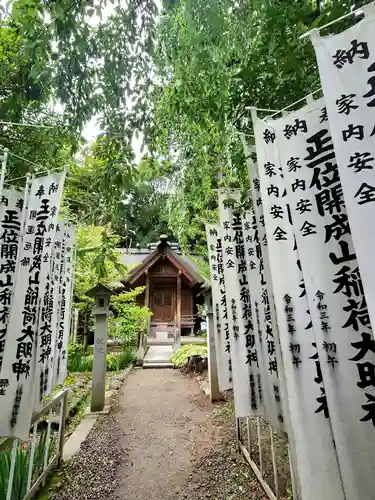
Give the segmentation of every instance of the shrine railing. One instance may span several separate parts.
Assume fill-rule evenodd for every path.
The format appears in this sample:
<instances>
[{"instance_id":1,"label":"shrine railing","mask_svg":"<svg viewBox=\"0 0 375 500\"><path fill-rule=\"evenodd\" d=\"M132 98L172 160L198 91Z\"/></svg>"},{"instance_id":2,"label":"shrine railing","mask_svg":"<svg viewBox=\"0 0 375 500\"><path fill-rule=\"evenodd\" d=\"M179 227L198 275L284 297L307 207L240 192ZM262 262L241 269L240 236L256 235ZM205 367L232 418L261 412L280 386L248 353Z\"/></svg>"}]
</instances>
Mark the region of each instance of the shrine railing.
<instances>
[{"instance_id":1,"label":"shrine railing","mask_svg":"<svg viewBox=\"0 0 375 500\"><path fill-rule=\"evenodd\" d=\"M277 434L272 427L263 421L259 416L255 418L246 418L236 419L236 426L238 445L240 450L256 475L256 477L270 500L284 500L288 498L292 498L293 487L289 456L289 451L288 442Z\"/></svg>"},{"instance_id":2,"label":"shrine railing","mask_svg":"<svg viewBox=\"0 0 375 500\"><path fill-rule=\"evenodd\" d=\"M68 389L63 389L51 398L39 411L34 414L31 422L32 426L29 441L23 442L18 439L4 438L0 443L0 497L9 500L19 499L26 500L32 499L40 488L44 485L51 470L60 465L63 454L65 427L67 411Z\"/></svg>"}]
</instances>

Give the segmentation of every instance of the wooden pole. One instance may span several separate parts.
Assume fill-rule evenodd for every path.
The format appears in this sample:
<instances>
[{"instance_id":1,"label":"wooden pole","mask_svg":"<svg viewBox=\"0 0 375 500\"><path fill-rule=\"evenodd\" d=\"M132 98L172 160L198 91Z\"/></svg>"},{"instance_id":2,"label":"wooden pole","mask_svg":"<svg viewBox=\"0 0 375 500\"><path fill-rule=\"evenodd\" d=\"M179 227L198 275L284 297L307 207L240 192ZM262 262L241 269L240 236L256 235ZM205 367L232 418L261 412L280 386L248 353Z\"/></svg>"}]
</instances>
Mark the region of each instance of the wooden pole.
<instances>
[{"instance_id":1,"label":"wooden pole","mask_svg":"<svg viewBox=\"0 0 375 500\"><path fill-rule=\"evenodd\" d=\"M137 365L143 365L143 360L147 347L144 331L141 331L140 334L138 349L137 354ZM145 290L145 302L144 300L145 307L149 308L150 304L150 280L148 270L146 270L145 275L146 275L145 282L146 289ZM150 329L151 319L149 316L147 320L146 333L146 337L148 337L150 333Z\"/></svg>"},{"instance_id":2,"label":"wooden pole","mask_svg":"<svg viewBox=\"0 0 375 500\"><path fill-rule=\"evenodd\" d=\"M83 315L83 341L84 349L87 350L88 346L88 328L89 314L86 309Z\"/></svg>"},{"instance_id":3,"label":"wooden pole","mask_svg":"<svg viewBox=\"0 0 375 500\"><path fill-rule=\"evenodd\" d=\"M145 271L146 278L145 283L146 287L145 294L145 307L149 307L150 291L150 280L148 270Z\"/></svg>"},{"instance_id":4,"label":"wooden pole","mask_svg":"<svg viewBox=\"0 0 375 500\"><path fill-rule=\"evenodd\" d=\"M0 197L1 197L3 190L6 172L8 155L9 150L6 148L5 147L2 157L2 161L0 177Z\"/></svg>"},{"instance_id":5,"label":"wooden pole","mask_svg":"<svg viewBox=\"0 0 375 500\"><path fill-rule=\"evenodd\" d=\"M207 322L207 326L208 358L208 371L209 385L210 395L211 401L215 401L220 399L220 394L218 380L217 357L215 342L214 321L213 314L213 310L212 295L210 291L205 293L204 297L205 299L205 305Z\"/></svg>"},{"instance_id":6,"label":"wooden pole","mask_svg":"<svg viewBox=\"0 0 375 500\"><path fill-rule=\"evenodd\" d=\"M177 277L177 294L176 315L176 329L175 340L174 351L178 350L181 346L181 271L179 271L179 273Z\"/></svg>"}]
</instances>

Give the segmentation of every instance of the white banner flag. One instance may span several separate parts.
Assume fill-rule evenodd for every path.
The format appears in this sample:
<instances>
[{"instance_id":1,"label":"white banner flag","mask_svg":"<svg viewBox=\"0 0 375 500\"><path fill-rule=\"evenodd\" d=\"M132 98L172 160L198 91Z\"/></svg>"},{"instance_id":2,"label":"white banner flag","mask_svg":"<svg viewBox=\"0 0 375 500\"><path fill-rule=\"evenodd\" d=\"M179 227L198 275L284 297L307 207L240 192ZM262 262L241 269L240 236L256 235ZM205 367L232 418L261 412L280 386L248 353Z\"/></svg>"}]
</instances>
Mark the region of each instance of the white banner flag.
<instances>
[{"instance_id":1,"label":"white banner flag","mask_svg":"<svg viewBox=\"0 0 375 500\"><path fill-rule=\"evenodd\" d=\"M39 322L38 335L37 358L35 374L35 378L37 381L37 390L35 391L36 401L36 409L40 406L44 397L50 395L55 387L54 366L59 314L59 306L61 293L60 284L62 280L62 246L64 231L64 224L60 222L56 224L56 230L50 262L49 269L46 279L46 284L42 301Z\"/></svg>"},{"instance_id":2,"label":"white banner flag","mask_svg":"<svg viewBox=\"0 0 375 500\"><path fill-rule=\"evenodd\" d=\"M56 247L56 252L59 248L59 256L58 267L56 267L56 280L58 280L58 285L56 288L57 296L55 296L54 305L56 312L53 318L55 322L56 337L55 340L53 366L53 375L51 384L54 388L58 383L58 371L60 374L61 357L63 342L62 340L64 335L63 323L60 322L61 306L65 307L65 295L63 296L64 289L63 285L65 268L66 248L66 242L64 237L65 229L65 224L60 221L57 227L57 231L55 243ZM66 314L64 310L62 314Z\"/></svg>"},{"instance_id":3,"label":"white banner flag","mask_svg":"<svg viewBox=\"0 0 375 500\"><path fill-rule=\"evenodd\" d=\"M67 369L68 347L70 331L71 309L72 308L74 277L74 228L70 226L65 226L63 242L65 247L64 266L64 271L62 279L62 291L59 312L60 316L57 341L56 370L56 380L57 384L64 384L67 374Z\"/></svg>"},{"instance_id":4,"label":"white banner flag","mask_svg":"<svg viewBox=\"0 0 375 500\"><path fill-rule=\"evenodd\" d=\"M333 36L321 37L317 31L311 38L315 47L326 104L328 117L350 224L373 329L375 329L375 267L372 253L375 246L375 233L370 226L375 217L375 39L374 35L375 25L375 6L373 2L364 7L365 17L362 21L344 32ZM326 147L322 139L320 148Z\"/></svg>"},{"instance_id":5,"label":"white banner flag","mask_svg":"<svg viewBox=\"0 0 375 500\"><path fill-rule=\"evenodd\" d=\"M325 103L323 98L274 123L296 234L298 248L314 325L316 340L338 458L342 474L346 498L363 498L363 492L375 486L375 478L371 471L375 464L372 451L375 446L375 436L368 399L374 392L371 374L375 374L375 349L360 276L344 202L340 179L327 120L323 119ZM322 439L325 452L330 441ZM334 484L331 476L328 483Z\"/></svg>"},{"instance_id":6,"label":"white banner flag","mask_svg":"<svg viewBox=\"0 0 375 500\"><path fill-rule=\"evenodd\" d=\"M246 143L244 144L251 188L251 193L254 215L252 220L254 251L254 258L249 263L250 271L254 277L258 276L257 284L260 288L254 288L251 280L252 297L254 297L253 311L255 313L258 335L262 340L261 349L264 365L264 385L265 417L267 421L275 429L285 435L286 429L286 420L287 416L285 406L287 402L287 396L285 386L285 377L280 347L278 327L276 317L269 260L267 240L260 189L259 175L256 163L250 158Z\"/></svg>"},{"instance_id":7,"label":"white banner flag","mask_svg":"<svg viewBox=\"0 0 375 500\"><path fill-rule=\"evenodd\" d=\"M34 406L36 383L34 376L36 359L36 336L41 302L44 296L46 271L45 266L49 266L58 213L61 201L62 191L65 173L54 173L45 177L34 179L32 183L25 222L25 232L19 254L19 264L17 272L13 303L8 326L10 334L6 344L0 378L6 381L5 392L0 395L0 435L28 439L31 417Z\"/></svg>"},{"instance_id":8,"label":"white banner flag","mask_svg":"<svg viewBox=\"0 0 375 500\"><path fill-rule=\"evenodd\" d=\"M0 373L8 330L8 323L12 305L18 253L19 251L20 235L22 220L23 208L25 197L24 193L15 188L3 190L0 200ZM0 394L5 393L7 381L0 378Z\"/></svg>"},{"instance_id":9,"label":"white banner flag","mask_svg":"<svg viewBox=\"0 0 375 500\"><path fill-rule=\"evenodd\" d=\"M210 266L214 321L214 334L216 350L216 356L218 368L218 375L220 392L232 388L232 377L231 370L230 351L227 347L228 340L226 339L225 332L228 321L228 315L226 303L226 295L223 271L221 241L218 225L208 224L206 227L206 231ZM218 259L218 251L220 255ZM229 334L229 326L228 328L228 336Z\"/></svg>"},{"instance_id":10,"label":"white banner flag","mask_svg":"<svg viewBox=\"0 0 375 500\"><path fill-rule=\"evenodd\" d=\"M294 441L297 462L294 466L298 474L303 498L307 500L318 498L342 498L341 481L333 442L325 393L313 327L290 213L289 201L281 169L277 147L278 133L261 119L255 119L255 131L262 198L274 294L279 330L290 414L290 420ZM299 129L296 125L296 133L304 132ZM306 230L306 225L301 230L303 235Z\"/></svg>"},{"instance_id":11,"label":"white banner flag","mask_svg":"<svg viewBox=\"0 0 375 500\"><path fill-rule=\"evenodd\" d=\"M254 331L258 344L259 359L261 374L261 381L258 382L259 390L262 388L264 411L264 416L267 422L271 424L275 429L285 433L285 429L284 414L282 402L282 393L280 392L279 367L276 351L278 348L278 340L274 335L274 331L272 327L271 308L266 281L262 254L260 249L259 232L253 209L245 212L243 221L245 246L248 276L250 287L251 302L253 318ZM275 359L277 366L277 370L273 370Z\"/></svg>"},{"instance_id":12,"label":"white banner flag","mask_svg":"<svg viewBox=\"0 0 375 500\"><path fill-rule=\"evenodd\" d=\"M233 386L236 414L236 418L261 415L263 411L262 396L259 392L257 384L253 384L257 379L260 372L259 357L255 340L245 253L242 218L234 207L238 198L237 192L219 192L220 224L225 284L227 299L231 358L232 364Z\"/></svg>"}]
</instances>

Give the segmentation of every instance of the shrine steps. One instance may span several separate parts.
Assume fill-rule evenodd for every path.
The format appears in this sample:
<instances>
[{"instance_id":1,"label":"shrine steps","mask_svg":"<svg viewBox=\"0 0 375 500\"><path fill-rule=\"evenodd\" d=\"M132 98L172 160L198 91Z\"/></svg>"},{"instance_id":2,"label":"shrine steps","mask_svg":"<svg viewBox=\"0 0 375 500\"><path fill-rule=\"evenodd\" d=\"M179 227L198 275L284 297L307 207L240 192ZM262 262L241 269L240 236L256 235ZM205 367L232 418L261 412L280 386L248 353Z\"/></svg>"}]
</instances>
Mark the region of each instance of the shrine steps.
<instances>
[{"instance_id":1,"label":"shrine steps","mask_svg":"<svg viewBox=\"0 0 375 500\"><path fill-rule=\"evenodd\" d=\"M146 369L168 369L173 368L173 364L168 362L149 362L144 360L143 363L143 368Z\"/></svg>"},{"instance_id":2,"label":"shrine steps","mask_svg":"<svg viewBox=\"0 0 375 500\"><path fill-rule=\"evenodd\" d=\"M170 345L150 345L148 350L143 360L143 368L173 368L173 364L169 361L173 353L173 347Z\"/></svg>"}]
</instances>

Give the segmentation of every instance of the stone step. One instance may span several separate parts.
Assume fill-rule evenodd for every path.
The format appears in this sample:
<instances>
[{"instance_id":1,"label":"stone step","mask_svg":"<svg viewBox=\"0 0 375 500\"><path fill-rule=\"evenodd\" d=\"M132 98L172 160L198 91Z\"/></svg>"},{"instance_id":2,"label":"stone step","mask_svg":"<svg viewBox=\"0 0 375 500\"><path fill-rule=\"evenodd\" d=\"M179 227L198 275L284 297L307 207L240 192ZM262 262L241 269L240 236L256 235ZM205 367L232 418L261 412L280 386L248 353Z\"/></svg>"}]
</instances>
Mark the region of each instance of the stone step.
<instances>
[{"instance_id":1,"label":"stone step","mask_svg":"<svg viewBox=\"0 0 375 500\"><path fill-rule=\"evenodd\" d=\"M147 344L150 346L172 346L174 345L174 341L173 339L165 340L166 341L161 340L151 339L147 339Z\"/></svg>"},{"instance_id":2,"label":"stone step","mask_svg":"<svg viewBox=\"0 0 375 500\"><path fill-rule=\"evenodd\" d=\"M143 368L146 369L167 369L173 368L173 364L168 362L162 361L155 361L153 360L152 362L143 360L145 361L143 363Z\"/></svg>"}]
</instances>

